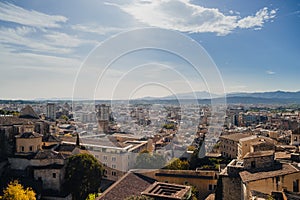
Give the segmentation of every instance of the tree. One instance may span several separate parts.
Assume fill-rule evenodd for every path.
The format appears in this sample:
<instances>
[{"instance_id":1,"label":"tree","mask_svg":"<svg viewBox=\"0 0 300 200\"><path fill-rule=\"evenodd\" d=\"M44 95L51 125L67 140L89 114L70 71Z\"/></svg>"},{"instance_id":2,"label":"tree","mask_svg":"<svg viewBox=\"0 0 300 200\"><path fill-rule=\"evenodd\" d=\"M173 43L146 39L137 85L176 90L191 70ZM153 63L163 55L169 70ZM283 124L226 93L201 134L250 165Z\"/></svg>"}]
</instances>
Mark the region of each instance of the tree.
<instances>
[{"instance_id":1,"label":"tree","mask_svg":"<svg viewBox=\"0 0 300 200\"><path fill-rule=\"evenodd\" d=\"M79 155L74 155L69 158L67 163L66 170L65 180L66 180L65 186L67 190L72 193L73 199L77 200L78 199L86 199L90 193L97 193L100 186L101 178L102 178L103 168L96 158L89 154L77 154Z\"/></svg>"},{"instance_id":2,"label":"tree","mask_svg":"<svg viewBox=\"0 0 300 200\"><path fill-rule=\"evenodd\" d=\"M182 161L178 158L174 158L174 160L173 158L165 168L171 170L187 170L189 169L189 165L188 161Z\"/></svg>"},{"instance_id":3,"label":"tree","mask_svg":"<svg viewBox=\"0 0 300 200\"><path fill-rule=\"evenodd\" d=\"M65 115L61 115L60 118L61 119L65 120L66 121L70 120L69 119L69 117Z\"/></svg>"},{"instance_id":4,"label":"tree","mask_svg":"<svg viewBox=\"0 0 300 200\"><path fill-rule=\"evenodd\" d=\"M98 195L94 193L91 193L90 195L89 193L86 199L87 200L95 200Z\"/></svg>"},{"instance_id":5,"label":"tree","mask_svg":"<svg viewBox=\"0 0 300 200\"><path fill-rule=\"evenodd\" d=\"M31 188L28 188L24 189L22 185L16 180L10 182L7 187L3 191L4 194L2 198L1 196L0 199L5 200L36 200L35 193Z\"/></svg>"},{"instance_id":6,"label":"tree","mask_svg":"<svg viewBox=\"0 0 300 200\"><path fill-rule=\"evenodd\" d=\"M152 154L148 153L144 152L146 153L141 153L137 156L135 166L135 168L144 169L158 169L164 167L165 163L166 162L164 157L162 155L156 154L150 155Z\"/></svg>"},{"instance_id":7,"label":"tree","mask_svg":"<svg viewBox=\"0 0 300 200\"><path fill-rule=\"evenodd\" d=\"M171 129L175 130L176 126L175 128L175 124L170 123L168 124L164 124L163 127L165 129Z\"/></svg>"}]
</instances>

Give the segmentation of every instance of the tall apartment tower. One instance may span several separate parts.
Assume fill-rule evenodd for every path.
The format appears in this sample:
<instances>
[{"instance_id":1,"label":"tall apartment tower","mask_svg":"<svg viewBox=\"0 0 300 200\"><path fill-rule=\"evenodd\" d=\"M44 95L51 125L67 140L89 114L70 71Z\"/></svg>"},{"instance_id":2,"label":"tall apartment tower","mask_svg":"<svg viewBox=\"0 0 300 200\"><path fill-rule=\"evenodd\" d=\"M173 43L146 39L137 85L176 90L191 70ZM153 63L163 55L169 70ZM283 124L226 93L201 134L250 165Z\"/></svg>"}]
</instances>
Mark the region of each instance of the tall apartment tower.
<instances>
[{"instance_id":1,"label":"tall apartment tower","mask_svg":"<svg viewBox=\"0 0 300 200\"><path fill-rule=\"evenodd\" d=\"M109 129L109 124L111 112L111 109L110 105L102 104L98 105L96 105L96 114L98 125L99 131L102 132L107 133Z\"/></svg>"},{"instance_id":2,"label":"tall apartment tower","mask_svg":"<svg viewBox=\"0 0 300 200\"><path fill-rule=\"evenodd\" d=\"M56 118L56 107L55 103L47 103L47 111L46 116L48 119L55 120Z\"/></svg>"}]
</instances>

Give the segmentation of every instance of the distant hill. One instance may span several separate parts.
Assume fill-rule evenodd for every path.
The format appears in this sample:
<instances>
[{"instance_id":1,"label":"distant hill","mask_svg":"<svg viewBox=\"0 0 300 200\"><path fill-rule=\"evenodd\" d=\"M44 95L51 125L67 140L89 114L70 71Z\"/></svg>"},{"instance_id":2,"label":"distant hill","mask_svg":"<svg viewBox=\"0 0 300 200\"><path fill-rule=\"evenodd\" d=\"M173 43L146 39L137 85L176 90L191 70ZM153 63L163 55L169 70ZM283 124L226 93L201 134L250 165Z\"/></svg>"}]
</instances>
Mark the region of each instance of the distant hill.
<instances>
[{"instance_id":1,"label":"distant hill","mask_svg":"<svg viewBox=\"0 0 300 200\"><path fill-rule=\"evenodd\" d=\"M153 100L157 99L164 100L184 99L186 100L195 99L208 99L220 97L220 95L215 95L217 94L210 93L206 91L196 91L194 92L184 93L180 93L163 97L156 97L158 98L152 97L146 97L141 99L144 100Z\"/></svg>"},{"instance_id":2,"label":"distant hill","mask_svg":"<svg viewBox=\"0 0 300 200\"><path fill-rule=\"evenodd\" d=\"M244 92L236 93L230 93L226 95L226 102L230 104L230 103L253 104L300 104L300 91L295 92L277 91L273 91L271 92L258 92L248 93ZM206 91L195 91L197 92L184 93L180 93L175 95L171 95L163 97L150 97L152 96L136 99L130 100L131 103L152 103L167 104L194 103L196 98L200 104L210 104L212 98L217 102L222 102L221 96L216 94L212 94ZM25 104L44 103L52 100L42 99L44 100L0 100L0 103L5 104L10 103ZM110 103L110 101L104 100L96 100L96 103ZM76 99L76 101L89 102L94 102L94 100ZM126 103L128 100L115 100L112 102L119 103ZM61 99L57 98L56 102L65 101L65 99Z\"/></svg>"},{"instance_id":3,"label":"distant hill","mask_svg":"<svg viewBox=\"0 0 300 200\"><path fill-rule=\"evenodd\" d=\"M238 93L230 93L226 95L226 102L230 104L232 103L237 104L235 103L248 104L300 104L300 91L296 92L274 91L270 92L260 92L248 93L244 92ZM159 103L178 103L178 99L182 103L192 103L192 100L198 99L199 104L211 104L211 99L215 99L215 102L222 101L221 96L216 94L211 94L205 91L198 91L193 93L179 93L179 94L162 97L147 97L135 100L138 101L145 101L149 103L154 103L152 102Z\"/></svg>"},{"instance_id":4,"label":"distant hill","mask_svg":"<svg viewBox=\"0 0 300 200\"><path fill-rule=\"evenodd\" d=\"M294 92L278 91L275 91L271 92L263 92L245 93L233 93L227 94L227 97L246 97L261 98L265 98L288 99L300 99L300 91Z\"/></svg>"}]
</instances>

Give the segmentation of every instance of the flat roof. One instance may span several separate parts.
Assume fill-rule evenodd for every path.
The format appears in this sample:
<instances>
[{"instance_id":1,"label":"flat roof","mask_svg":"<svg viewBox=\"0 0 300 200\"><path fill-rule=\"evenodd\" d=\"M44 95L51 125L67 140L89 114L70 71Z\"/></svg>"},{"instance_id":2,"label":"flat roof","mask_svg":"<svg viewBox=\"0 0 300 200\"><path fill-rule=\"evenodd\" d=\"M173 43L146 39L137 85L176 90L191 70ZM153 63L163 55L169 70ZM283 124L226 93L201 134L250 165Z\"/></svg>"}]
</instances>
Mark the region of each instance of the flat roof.
<instances>
[{"instance_id":1,"label":"flat roof","mask_svg":"<svg viewBox=\"0 0 300 200\"><path fill-rule=\"evenodd\" d=\"M174 184L160 182L156 182L151 185L144 191L141 193L144 195L157 198L170 199L176 199L180 200L184 198L189 192L191 190L191 186L182 185Z\"/></svg>"}]
</instances>

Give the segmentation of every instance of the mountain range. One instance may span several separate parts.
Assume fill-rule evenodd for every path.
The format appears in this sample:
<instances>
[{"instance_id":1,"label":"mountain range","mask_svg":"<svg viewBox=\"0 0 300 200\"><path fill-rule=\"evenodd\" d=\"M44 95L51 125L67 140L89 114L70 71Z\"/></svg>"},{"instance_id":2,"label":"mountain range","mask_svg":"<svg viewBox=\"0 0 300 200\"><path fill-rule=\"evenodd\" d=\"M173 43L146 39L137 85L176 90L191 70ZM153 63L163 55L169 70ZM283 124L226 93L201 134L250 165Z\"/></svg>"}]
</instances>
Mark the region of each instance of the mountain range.
<instances>
[{"instance_id":1,"label":"mountain range","mask_svg":"<svg viewBox=\"0 0 300 200\"><path fill-rule=\"evenodd\" d=\"M226 103L232 103L237 104L235 103L248 104L300 104L300 91L295 92L279 91L263 92L246 92L230 93L226 94ZM168 101L166 102L171 102L181 100L185 100L183 102L189 103L193 100L198 99L198 103L209 104L211 101L211 99L220 100L222 96L217 94L213 94L206 91L195 91L197 92L184 93L180 93L163 97L148 97L137 99L137 101L163 102Z\"/></svg>"},{"instance_id":2,"label":"mountain range","mask_svg":"<svg viewBox=\"0 0 300 200\"><path fill-rule=\"evenodd\" d=\"M226 94L226 98L233 97L243 97L254 98L279 99L300 99L300 91L294 92L289 92L283 91L277 90L279 91L263 92L252 92L254 93L246 92L230 93ZM179 94L162 97L158 98L163 100L182 99L209 99L222 97L221 95L210 93L206 91L195 91L197 92L183 93L179 93Z\"/></svg>"}]
</instances>

